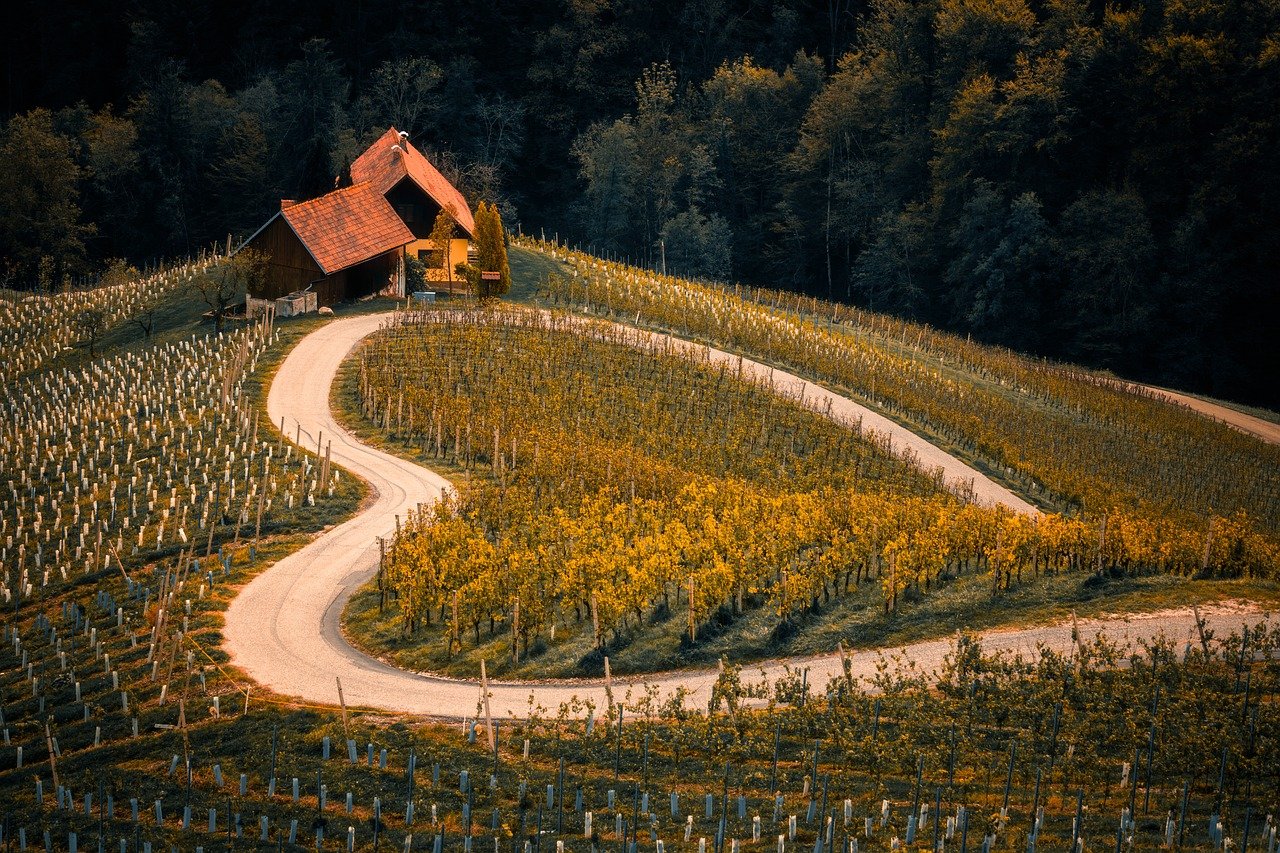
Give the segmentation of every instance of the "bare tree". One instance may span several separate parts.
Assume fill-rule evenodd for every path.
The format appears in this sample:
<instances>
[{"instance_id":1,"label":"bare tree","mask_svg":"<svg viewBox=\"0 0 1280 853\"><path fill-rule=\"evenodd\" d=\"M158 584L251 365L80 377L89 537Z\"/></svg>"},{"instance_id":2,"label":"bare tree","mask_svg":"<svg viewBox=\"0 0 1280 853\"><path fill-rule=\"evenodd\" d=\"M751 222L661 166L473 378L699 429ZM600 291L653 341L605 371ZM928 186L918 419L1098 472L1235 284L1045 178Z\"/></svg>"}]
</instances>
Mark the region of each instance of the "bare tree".
<instances>
[{"instance_id":1,"label":"bare tree","mask_svg":"<svg viewBox=\"0 0 1280 853\"><path fill-rule=\"evenodd\" d=\"M106 310L100 307L88 307L77 313L73 320L73 325L78 335L81 339L81 345L88 345L90 358L96 357L97 345L101 342L106 330Z\"/></svg>"},{"instance_id":2,"label":"bare tree","mask_svg":"<svg viewBox=\"0 0 1280 853\"><path fill-rule=\"evenodd\" d=\"M525 135L524 121L527 109L523 101L500 94L493 98L479 97L476 103L476 113L484 138L481 163L501 171L508 169L523 146Z\"/></svg>"},{"instance_id":3,"label":"bare tree","mask_svg":"<svg viewBox=\"0 0 1280 853\"><path fill-rule=\"evenodd\" d=\"M221 332L230 308L245 294L259 288L266 278L266 256L252 249L244 249L194 279L194 287L213 314L216 331Z\"/></svg>"},{"instance_id":4,"label":"bare tree","mask_svg":"<svg viewBox=\"0 0 1280 853\"><path fill-rule=\"evenodd\" d=\"M370 78L365 96L361 100L358 106L370 124L384 130L387 121L414 137L424 130L423 122L438 106L440 97L437 91L443 79L443 71L436 63L424 57L409 57L405 59L388 61L380 65Z\"/></svg>"},{"instance_id":5,"label":"bare tree","mask_svg":"<svg viewBox=\"0 0 1280 853\"><path fill-rule=\"evenodd\" d=\"M129 318L129 322L140 330L144 334L144 338L149 340L153 332L155 317L161 301L159 297L153 296L144 301L137 309L137 313Z\"/></svg>"}]
</instances>

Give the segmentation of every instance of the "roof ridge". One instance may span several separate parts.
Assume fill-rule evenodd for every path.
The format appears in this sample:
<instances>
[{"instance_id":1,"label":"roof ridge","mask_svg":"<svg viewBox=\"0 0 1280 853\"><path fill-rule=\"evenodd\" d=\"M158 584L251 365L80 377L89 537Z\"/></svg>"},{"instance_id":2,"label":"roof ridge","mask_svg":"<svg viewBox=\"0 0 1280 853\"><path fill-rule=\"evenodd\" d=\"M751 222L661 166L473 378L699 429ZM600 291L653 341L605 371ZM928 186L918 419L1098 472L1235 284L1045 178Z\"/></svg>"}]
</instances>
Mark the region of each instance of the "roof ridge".
<instances>
[{"instance_id":1,"label":"roof ridge","mask_svg":"<svg viewBox=\"0 0 1280 853\"><path fill-rule=\"evenodd\" d=\"M365 180L357 182L345 187L339 187L331 190L323 194L304 201L296 201L286 209L309 205L330 198L339 194L359 189L372 189L376 191L372 181Z\"/></svg>"},{"instance_id":2,"label":"roof ridge","mask_svg":"<svg viewBox=\"0 0 1280 853\"><path fill-rule=\"evenodd\" d=\"M383 195L406 178L451 215L467 234L474 234L474 218L466 199L418 147L392 125L361 153L352 164L352 173L372 182ZM389 158L392 146L400 146L399 157Z\"/></svg>"}]
</instances>

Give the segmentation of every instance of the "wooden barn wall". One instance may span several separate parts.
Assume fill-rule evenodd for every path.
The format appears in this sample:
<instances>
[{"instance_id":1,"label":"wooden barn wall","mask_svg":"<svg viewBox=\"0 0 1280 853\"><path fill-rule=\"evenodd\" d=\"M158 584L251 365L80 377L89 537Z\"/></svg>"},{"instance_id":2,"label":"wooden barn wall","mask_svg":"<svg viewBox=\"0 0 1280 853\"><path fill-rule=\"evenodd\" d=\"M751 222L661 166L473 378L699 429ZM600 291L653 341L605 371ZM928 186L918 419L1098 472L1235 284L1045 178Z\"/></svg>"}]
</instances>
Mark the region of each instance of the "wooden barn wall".
<instances>
[{"instance_id":1,"label":"wooden barn wall","mask_svg":"<svg viewBox=\"0 0 1280 853\"><path fill-rule=\"evenodd\" d=\"M317 303L319 307L335 305L346 300L346 271L341 271L315 283L312 289L317 293Z\"/></svg>"},{"instance_id":2,"label":"wooden barn wall","mask_svg":"<svg viewBox=\"0 0 1280 853\"><path fill-rule=\"evenodd\" d=\"M386 198L396 210L415 237L421 239L429 237L433 227L435 218L441 209L440 205L410 180L404 179L386 194ZM412 215L406 219L404 213L405 209L412 210Z\"/></svg>"},{"instance_id":3,"label":"wooden barn wall","mask_svg":"<svg viewBox=\"0 0 1280 853\"><path fill-rule=\"evenodd\" d=\"M386 287L392 275L396 272L399 250L395 250L361 263L344 271L346 275L345 289L347 298L354 299L376 293Z\"/></svg>"},{"instance_id":4,"label":"wooden barn wall","mask_svg":"<svg viewBox=\"0 0 1280 853\"><path fill-rule=\"evenodd\" d=\"M268 259L267 280L262 293L251 294L265 298L277 298L305 288L310 284L324 278L323 273L284 219L276 219L249 242L248 246L266 255ZM319 304L333 304L325 301L321 295ZM321 290L318 284L316 290Z\"/></svg>"}]
</instances>

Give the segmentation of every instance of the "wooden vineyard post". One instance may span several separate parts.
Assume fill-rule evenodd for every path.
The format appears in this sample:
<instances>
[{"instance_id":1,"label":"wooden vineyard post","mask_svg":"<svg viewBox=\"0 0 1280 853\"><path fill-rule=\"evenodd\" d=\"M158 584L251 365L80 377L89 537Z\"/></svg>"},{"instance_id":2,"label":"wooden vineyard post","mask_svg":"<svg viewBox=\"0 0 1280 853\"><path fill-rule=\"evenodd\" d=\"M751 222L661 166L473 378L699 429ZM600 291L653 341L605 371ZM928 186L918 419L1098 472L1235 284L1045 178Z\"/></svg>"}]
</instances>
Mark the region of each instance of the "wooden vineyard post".
<instances>
[{"instance_id":1,"label":"wooden vineyard post","mask_svg":"<svg viewBox=\"0 0 1280 853\"><path fill-rule=\"evenodd\" d=\"M1204 627L1204 621L1201 616L1197 605L1193 604L1193 614L1203 651L1207 659L1209 656L1209 647L1207 638Z\"/></svg>"},{"instance_id":2,"label":"wooden vineyard post","mask_svg":"<svg viewBox=\"0 0 1280 853\"><path fill-rule=\"evenodd\" d=\"M50 727L47 720L45 724L46 739L46 743L48 751L54 789L56 792L59 788L58 775L56 765L56 759Z\"/></svg>"},{"instance_id":3,"label":"wooden vineyard post","mask_svg":"<svg viewBox=\"0 0 1280 853\"><path fill-rule=\"evenodd\" d=\"M1072 629L1073 653L1076 657L1077 665L1083 666L1081 650L1081 640L1076 612L1072 609Z\"/></svg>"},{"instance_id":4,"label":"wooden vineyard post","mask_svg":"<svg viewBox=\"0 0 1280 853\"><path fill-rule=\"evenodd\" d=\"M172 645L170 658L162 690L159 704L163 706L166 702L167 691L172 679L173 671L181 642L175 635L172 641Z\"/></svg>"},{"instance_id":5,"label":"wooden vineyard post","mask_svg":"<svg viewBox=\"0 0 1280 853\"><path fill-rule=\"evenodd\" d=\"M772 759L770 782L770 789L771 795L777 796L777 779L781 726L781 722L777 721L775 727L775 735Z\"/></svg>"},{"instance_id":6,"label":"wooden vineyard post","mask_svg":"<svg viewBox=\"0 0 1280 853\"><path fill-rule=\"evenodd\" d=\"M513 609L512 628L512 659L513 665L518 665L519 659L519 629L520 607L519 596L515 601Z\"/></svg>"},{"instance_id":7,"label":"wooden vineyard post","mask_svg":"<svg viewBox=\"0 0 1280 853\"><path fill-rule=\"evenodd\" d=\"M236 533L232 538L232 547L233 551L239 543L239 529L241 529L241 520L248 522L248 502L250 502L250 493L247 486L244 490L244 506L236 515Z\"/></svg>"},{"instance_id":8,"label":"wooden vineyard post","mask_svg":"<svg viewBox=\"0 0 1280 853\"><path fill-rule=\"evenodd\" d=\"M379 614L383 615L385 608L386 594L384 576L386 558L385 547L385 541L382 537L378 537L379 553L379 565L377 577L377 582L379 594Z\"/></svg>"},{"instance_id":9,"label":"wooden vineyard post","mask_svg":"<svg viewBox=\"0 0 1280 853\"><path fill-rule=\"evenodd\" d=\"M451 654L460 649L459 628L459 594L457 590L454 590L452 596L452 632L450 650Z\"/></svg>"},{"instance_id":10,"label":"wooden vineyard post","mask_svg":"<svg viewBox=\"0 0 1280 853\"><path fill-rule=\"evenodd\" d=\"M849 690L851 695L853 690L853 682L851 664L850 660L847 654L842 640L838 642L838 650L841 660L841 667Z\"/></svg>"},{"instance_id":11,"label":"wooden vineyard post","mask_svg":"<svg viewBox=\"0 0 1280 853\"><path fill-rule=\"evenodd\" d=\"M481 663L481 685L482 695L486 724L486 732L488 745L491 750L496 750L496 746L491 712L487 674L486 662L482 658Z\"/></svg>"},{"instance_id":12,"label":"wooden vineyard post","mask_svg":"<svg viewBox=\"0 0 1280 853\"><path fill-rule=\"evenodd\" d=\"M263 468L263 473L260 482L260 489L257 503L255 523L254 544L255 553L259 543L260 537L261 522L265 504L267 473L267 464L264 459Z\"/></svg>"},{"instance_id":13,"label":"wooden vineyard post","mask_svg":"<svg viewBox=\"0 0 1280 853\"><path fill-rule=\"evenodd\" d=\"M606 654L604 657L604 676L606 696L608 709L608 713L611 714L613 709L613 693L611 685L611 671L609 658Z\"/></svg>"},{"instance_id":14,"label":"wooden vineyard post","mask_svg":"<svg viewBox=\"0 0 1280 853\"><path fill-rule=\"evenodd\" d=\"M889 608L891 610L896 610L896 602L898 592L896 582L896 564L897 552L895 551L890 558L891 601Z\"/></svg>"},{"instance_id":15,"label":"wooden vineyard post","mask_svg":"<svg viewBox=\"0 0 1280 853\"><path fill-rule=\"evenodd\" d=\"M690 642L696 642L696 628L694 610L694 583L691 577L688 583L688 627Z\"/></svg>"},{"instance_id":16,"label":"wooden vineyard post","mask_svg":"<svg viewBox=\"0 0 1280 853\"><path fill-rule=\"evenodd\" d=\"M344 739L349 740L348 715L340 680L340 677L335 676L342 714L342 719L344 730Z\"/></svg>"},{"instance_id":17,"label":"wooden vineyard post","mask_svg":"<svg viewBox=\"0 0 1280 853\"><path fill-rule=\"evenodd\" d=\"M185 699L179 698L179 713L177 726L182 736L184 765L187 771L187 791L188 799L190 794L191 772L190 738L187 729L187 722L185 714Z\"/></svg>"},{"instance_id":18,"label":"wooden vineyard post","mask_svg":"<svg viewBox=\"0 0 1280 853\"><path fill-rule=\"evenodd\" d=\"M209 531L207 542L205 557L209 557L212 552L212 545L217 524L218 504L218 490L220 483L215 486L213 501L213 513L208 521Z\"/></svg>"},{"instance_id":19,"label":"wooden vineyard post","mask_svg":"<svg viewBox=\"0 0 1280 853\"><path fill-rule=\"evenodd\" d=\"M601 636L598 612L597 596L593 590L590 596L590 606L593 629L593 638L595 647L600 649L601 643Z\"/></svg>"}]
</instances>

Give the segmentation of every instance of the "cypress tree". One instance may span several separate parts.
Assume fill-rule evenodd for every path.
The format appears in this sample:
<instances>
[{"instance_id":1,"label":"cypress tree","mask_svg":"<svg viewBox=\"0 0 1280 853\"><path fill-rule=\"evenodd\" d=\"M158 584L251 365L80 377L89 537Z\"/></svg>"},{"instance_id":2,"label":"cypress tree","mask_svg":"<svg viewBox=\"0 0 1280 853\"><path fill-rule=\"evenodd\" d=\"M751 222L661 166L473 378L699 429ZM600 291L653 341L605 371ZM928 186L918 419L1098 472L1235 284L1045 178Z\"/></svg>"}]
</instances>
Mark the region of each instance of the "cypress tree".
<instances>
[{"instance_id":1,"label":"cypress tree","mask_svg":"<svg viewBox=\"0 0 1280 853\"><path fill-rule=\"evenodd\" d=\"M469 274L479 298L492 298L508 293L510 289L510 273L505 244L505 238L500 215L495 205L481 202L475 216L476 227L475 238L477 253L477 265ZM498 272L498 280L485 280L482 275L486 272Z\"/></svg>"}]
</instances>

